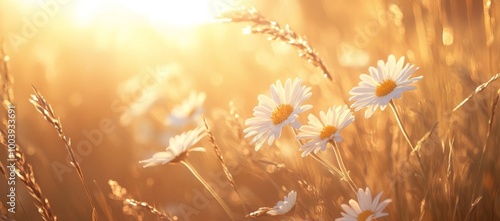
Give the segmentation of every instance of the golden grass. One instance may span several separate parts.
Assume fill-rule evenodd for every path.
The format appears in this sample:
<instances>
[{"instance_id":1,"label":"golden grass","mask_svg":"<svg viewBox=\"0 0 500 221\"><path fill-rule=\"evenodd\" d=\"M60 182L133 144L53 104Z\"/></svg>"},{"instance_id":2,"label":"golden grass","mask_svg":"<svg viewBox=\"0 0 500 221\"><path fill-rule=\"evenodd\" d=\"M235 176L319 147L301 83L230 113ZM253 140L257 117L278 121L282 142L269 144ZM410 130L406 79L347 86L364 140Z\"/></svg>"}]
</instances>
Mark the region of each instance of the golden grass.
<instances>
[{"instance_id":1,"label":"golden grass","mask_svg":"<svg viewBox=\"0 0 500 221\"><path fill-rule=\"evenodd\" d=\"M230 171L227 165L224 160L224 157L219 146L217 144L214 136L212 132L210 131L206 118L203 118L203 122L205 127L207 131L209 140L213 147L216 154L218 160L222 167L224 173L226 177L230 183L235 192L237 193L238 197L241 202L244 209L245 213L247 213L247 209L241 196L236 186L236 184Z\"/></svg>"},{"instance_id":2,"label":"golden grass","mask_svg":"<svg viewBox=\"0 0 500 221\"><path fill-rule=\"evenodd\" d=\"M25 185L29 193L32 197L42 219L46 221L56 221L57 219L52 209L49 201L43 193L39 184L35 178L32 166L26 161L26 158L19 145L16 142L14 149L16 175ZM0 50L1 63L0 68L0 78L2 81L2 103L5 110L9 110L10 106L15 106L13 91L13 77L9 70L8 62L9 58L2 47ZM7 152L9 148L8 141L8 133L3 127L0 131L0 142ZM8 174L3 164L0 164L1 171L7 179ZM8 121L2 117L2 125L8 128ZM7 217L2 215L7 221ZM19 196L15 197L19 200ZM22 206L22 202L18 203Z\"/></svg>"},{"instance_id":3,"label":"golden grass","mask_svg":"<svg viewBox=\"0 0 500 221\"><path fill-rule=\"evenodd\" d=\"M333 79L330 73L327 69L323 61L316 50L310 46L308 42L302 37L297 34L287 25L285 27L281 27L278 23L263 16L254 8L248 9L243 8L243 9L228 11L221 14L219 18L223 22L227 21L230 22L248 22L254 24L244 32L255 34L261 34L268 35L270 40L282 41L296 48L299 55L315 66L322 70L324 76L331 80Z\"/></svg>"},{"instance_id":4,"label":"golden grass","mask_svg":"<svg viewBox=\"0 0 500 221\"><path fill-rule=\"evenodd\" d=\"M138 214L133 211L133 208L140 208L144 209L148 211L156 216L158 220L166 220L170 221L175 220L174 218L162 211L160 211L153 206L145 202L138 201L130 197L126 189L119 185L119 183L113 180L109 180L108 183L112 191L113 199L118 200L122 202L124 206L123 209L123 213L131 215L136 217L134 218L140 219Z\"/></svg>"},{"instance_id":5,"label":"golden grass","mask_svg":"<svg viewBox=\"0 0 500 221\"><path fill-rule=\"evenodd\" d=\"M37 182L31 164L27 163L24 154L20 150L20 148L17 144L15 150L17 175L21 181L25 184L29 193L32 197L40 215L43 220L48 221L56 221L57 219L54 213L48 200L43 193L41 188ZM7 134L4 130L0 130L0 144L7 146Z\"/></svg>"},{"instance_id":6,"label":"golden grass","mask_svg":"<svg viewBox=\"0 0 500 221\"><path fill-rule=\"evenodd\" d=\"M497 74L496 74L492 77L486 82L480 85L466 98L459 104L454 108L452 113L456 111L468 101L474 97L476 95L482 91L490 84L500 78L500 73L499 73Z\"/></svg>"},{"instance_id":7,"label":"golden grass","mask_svg":"<svg viewBox=\"0 0 500 221\"><path fill-rule=\"evenodd\" d=\"M59 136L63 142L71 158L71 164L76 170L87 196L87 198L92 208L92 220L97 220L98 216L93 201L90 191L87 186L85 182L84 176L81 167L76 159L72 146L71 141L65 134L61 123L59 118L55 114L51 106L38 91L34 86L32 86L35 94L31 96L30 102L34 105L38 112L42 114L45 120L51 124L56 130Z\"/></svg>"}]
</instances>

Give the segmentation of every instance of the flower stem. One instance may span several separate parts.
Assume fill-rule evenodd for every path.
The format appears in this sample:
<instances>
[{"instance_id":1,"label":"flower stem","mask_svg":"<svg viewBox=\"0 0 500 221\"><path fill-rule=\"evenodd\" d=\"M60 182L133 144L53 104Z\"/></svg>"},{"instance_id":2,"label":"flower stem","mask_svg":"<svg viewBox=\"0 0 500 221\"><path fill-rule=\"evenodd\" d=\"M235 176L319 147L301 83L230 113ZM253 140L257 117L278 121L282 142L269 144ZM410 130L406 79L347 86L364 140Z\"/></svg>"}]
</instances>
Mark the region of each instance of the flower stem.
<instances>
[{"instance_id":1,"label":"flower stem","mask_svg":"<svg viewBox=\"0 0 500 221\"><path fill-rule=\"evenodd\" d=\"M314 159L327 168L327 169L330 173L335 174L334 172L336 172L340 177L346 181L354 192L356 192L355 188L355 184L354 186L350 183L349 179L346 178L346 174L342 171L342 168L340 168L340 169L331 164L328 160L322 158L322 157L315 153L310 153L310 154L313 158ZM298 139L296 139L301 147L304 143ZM297 136L297 132L294 128L293 130L292 130L296 137ZM348 178L348 173L347 176Z\"/></svg>"},{"instance_id":2,"label":"flower stem","mask_svg":"<svg viewBox=\"0 0 500 221\"><path fill-rule=\"evenodd\" d=\"M310 153L316 161L317 161L327 168L327 169L330 173L334 174L333 170L334 171L336 172L341 176L342 176L342 172L337 168L329 162L327 160L323 159L318 155L315 153ZM305 143L298 139L296 139L299 144L300 147L304 145L304 144ZM292 129L292 130L294 134L296 138L298 133L297 133L296 129Z\"/></svg>"},{"instance_id":3,"label":"flower stem","mask_svg":"<svg viewBox=\"0 0 500 221\"><path fill-rule=\"evenodd\" d=\"M339 169L326 160L321 158L320 156L315 153L311 153L310 155L317 161L327 168L330 173L334 174L333 170L334 171L340 175L342 177L343 175L340 169Z\"/></svg>"},{"instance_id":4,"label":"flower stem","mask_svg":"<svg viewBox=\"0 0 500 221\"><path fill-rule=\"evenodd\" d=\"M415 148L414 146L410 140L408 135L405 129L402 124L402 122L396 108L395 104L393 100L392 99L389 103L389 105L394 114L399 127L403 134L403 135L407 141L410 146L413 152L414 150L415 152Z\"/></svg>"},{"instance_id":5,"label":"flower stem","mask_svg":"<svg viewBox=\"0 0 500 221\"><path fill-rule=\"evenodd\" d=\"M226 203L220 197L210 186L201 176L187 161L182 160L181 163L187 167L190 171L204 186L212 195L218 202L232 220L236 220L232 212Z\"/></svg>"},{"instance_id":6,"label":"flower stem","mask_svg":"<svg viewBox=\"0 0 500 221\"><path fill-rule=\"evenodd\" d=\"M342 171L343 177L350 186L352 190L356 193L356 191L358 188L350 176L349 172L346 167L343 161L340 151L340 149L336 143L337 142L331 142L333 146L334 153L336 157L338 164Z\"/></svg>"}]
</instances>

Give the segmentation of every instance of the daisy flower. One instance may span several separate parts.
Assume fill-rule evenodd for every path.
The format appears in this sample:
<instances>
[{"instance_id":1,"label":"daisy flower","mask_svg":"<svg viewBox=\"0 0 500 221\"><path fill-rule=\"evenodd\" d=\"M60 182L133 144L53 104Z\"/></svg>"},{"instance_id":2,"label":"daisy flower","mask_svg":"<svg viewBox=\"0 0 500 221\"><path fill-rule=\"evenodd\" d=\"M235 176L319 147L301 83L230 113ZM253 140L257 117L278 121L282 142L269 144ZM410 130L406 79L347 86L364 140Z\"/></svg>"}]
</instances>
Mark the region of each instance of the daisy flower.
<instances>
[{"instance_id":1,"label":"daisy flower","mask_svg":"<svg viewBox=\"0 0 500 221\"><path fill-rule=\"evenodd\" d=\"M192 92L188 98L179 105L173 108L169 117L165 121L168 125L172 126L181 127L189 123L194 122L201 122L201 116L203 112L203 105L206 99L206 94L202 92L198 93Z\"/></svg>"},{"instance_id":2,"label":"daisy flower","mask_svg":"<svg viewBox=\"0 0 500 221\"><path fill-rule=\"evenodd\" d=\"M176 163L181 161L185 159L191 151L197 151L204 152L206 148L200 147L191 147L200 141L206 134L204 128L200 127L195 129L181 134L174 137L170 138L169 145L164 152L159 152L153 155L152 158L140 161L138 162L145 164L143 167L148 167L153 166L170 163Z\"/></svg>"},{"instance_id":3,"label":"daisy flower","mask_svg":"<svg viewBox=\"0 0 500 221\"><path fill-rule=\"evenodd\" d=\"M365 192L360 188L357 193L358 202L352 199L349 201L349 205L343 204L342 203L341 208L347 213L341 212L342 217L335 220L338 221L370 221L380 217L386 216L389 214L383 211L386 207L392 200L391 199L387 199L379 203L382 192L377 195L372 202L372 196L369 188L367 187Z\"/></svg>"},{"instance_id":4,"label":"daisy flower","mask_svg":"<svg viewBox=\"0 0 500 221\"><path fill-rule=\"evenodd\" d=\"M299 114L313 107L310 105L303 105L301 104L311 96L310 88L303 85L301 86L302 80L297 78L292 83L292 80L288 78L283 86L280 80L270 86L271 97L260 94L258 97L259 103L253 110L254 117L246 120L245 124L247 127L244 131L246 134L245 138L254 136L250 143L255 145L255 150L258 151L266 140L269 146L273 143L275 139L279 138L282 130L284 126L289 125L295 128L299 128L301 125L297 118Z\"/></svg>"},{"instance_id":5,"label":"daisy flower","mask_svg":"<svg viewBox=\"0 0 500 221\"><path fill-rule=\"evenodd\" d=\"M282 215L288 213L295 205L297 197L297 195L296 191L291 190L293 191L289 192L287 196L285 196L283 201L279 201L273 208L268 211L267 212L268 215L276 216L277 215Z\"/></svg>"},{"instance_id":6,"label":"daisy flower","mask_svg":"<svg viewBox=\"0 0 500 221\"><path fill-rule=\"evenodd\" d=\"M301 146L300 151L304 151L302 157L306 156L312 152L316 153L320 150L325 150L328 143L343 141L340 135L341 130L354 121L354 116L346 104L342 106L336 106L329 108L326 113L322 111L320 113L320 120L312 114L309 114L308 119L308 125L304 125L300 127L297 139L309 139L308 142Z\"/></svg>"},{"instance_id":7,"label":"daisy flower","mask_svg":"<svg viewBox=\"0 0 500 221\"><path fill-rule=\"evenodd\" d=\"M394 56L390 55L386 64L381 60L378 61L377 68L373 67L369 68L370 75L364 74L360 75L361 82L349 92L352 96L349 100L355 100L351 107L358 111L363 108L367 108L365 112L365 118L370 118L379 106L381 110L384 110L390 101L395 98L399 98L403 92L416 89L416 87L409 85L422 79L422 76L410 78L413 73L419 68L407 63L403 68L404 61L404 57L401 57L397 62Z\"/></svg>"},{"instance_id":8,"label":"daisy flower","mask_svg":"<svg viewBox=\"0 0 500 221\"><path fill-rule=\"evenodd\" d=\"M246 217L250 217L253 218L268 215L274 216L281 215L285 214L291 211L295 205L297 197L297 195L296 191L291 190L293 191L289 192L287 196L285 196L283 201L279 201L273 208L269 207L261 207L257 210L247 215Z\"/></svg>"}]
</instances>

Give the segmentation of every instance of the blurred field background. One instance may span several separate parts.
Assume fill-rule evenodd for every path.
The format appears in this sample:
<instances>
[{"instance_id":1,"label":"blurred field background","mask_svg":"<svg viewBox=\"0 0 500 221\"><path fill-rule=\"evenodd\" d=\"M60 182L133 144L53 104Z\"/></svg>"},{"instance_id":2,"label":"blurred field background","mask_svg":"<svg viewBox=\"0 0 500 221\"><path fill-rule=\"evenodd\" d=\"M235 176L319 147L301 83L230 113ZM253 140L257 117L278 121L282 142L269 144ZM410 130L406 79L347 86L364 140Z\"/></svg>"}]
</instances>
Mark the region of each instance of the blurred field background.
<instances>
[{"instance_id":1,"label":"blurred field background","mask_svg":"<svg viewBox=\"0 0 500 221\"><path fill-rule=\"evenodd\" d=\"M307 114L326 110L333 105L350 105L348 91L359 83L359 74L367 73L369 68L392 53L421 68L413 76L425 76L416 89L395 100L412 141L416 143L437 124L436 128L422 144L420 154L424 177L390 110L377 111L371 119L365 119L362 112L355 113L356 121L342 132L344 141L339 143L347 167L356 184L393 200L386 210L390 215L379 220L500 220L500 116L493 117L490 135L487 140L488 125L500 84L495 81L453 113L453 109L480 85L500 71L500 60L497 16L500 6L496 1L387 1L327 1L221 1L235 7L254 7L266 17L288 25L300 35L304 36L319 53L333 77L333 81L324 78L321 71L297 56L297 51L285 43L267 40L265 35L245 35L242 31L249 23L225 23L209 22L215 14L211 1L89 1L72 0L56 2L59 8L44 21L40 14L48 1L25 0L19 1L2 0L0 4L0 32L5 53L9 55L8 68L14 80L13 88L17 114L17 141L33 168L35 177L59 220L90 220L92 212L77 174L66 160L68 154L56 132L28 101L34 85L50 103L75 147L82 141L90 141L93 145L80 160L87 185L93 194L100 220L156 220L147 210L123 210L123 202L112 199L108 180L115 180L126 189L132 198L147 202L181 220L228 220L227 216L211 196L208 204L193 201L204 188L183 165L166 165L143 169L139 162L166 148L168 138L195 126L169 127L162 123L173 108L187 98L192 91L207 93L204 113L234 177L248 211L243 208L236 194L227 182L208 139L203 139L199 146L207 148L207 153L192 153L188 160L208 181L213 182L229 205L240 216L264 206L272 206L292 189L299 193L296 209L284 216L255 218L263 220L333 220L340 217L340 205L355 197L349 186L310 157L301 158L298 145L290 130L286 130L274 146L265 146L257 153L241 136L241 127L251 115L259 94L269 94L269 85L276 81L299 77L312 89L313 96L307 101L315 107L300 117L302 124L307 123ZM23 207L17 207L15 220L42 220L23 183L18 180L17 191ZM35 32L23 33L26 20L40 19ZM0 196L7 195L6 180L0 177ZM332 149L320 153L336 165ZM0 161L6 165L7 151L0 151ZM53 168L57 166L71 170L62 174ZM101 133L93 140L84 134ZM6 204L2 202L1 214L6 214ZM151 75L163 80L152 82ZM470 205L482 195L475 207ZM2 109L2 121L7 113ZM103 133L102 124L109 131Z\"/></svg>"}]
</instances>

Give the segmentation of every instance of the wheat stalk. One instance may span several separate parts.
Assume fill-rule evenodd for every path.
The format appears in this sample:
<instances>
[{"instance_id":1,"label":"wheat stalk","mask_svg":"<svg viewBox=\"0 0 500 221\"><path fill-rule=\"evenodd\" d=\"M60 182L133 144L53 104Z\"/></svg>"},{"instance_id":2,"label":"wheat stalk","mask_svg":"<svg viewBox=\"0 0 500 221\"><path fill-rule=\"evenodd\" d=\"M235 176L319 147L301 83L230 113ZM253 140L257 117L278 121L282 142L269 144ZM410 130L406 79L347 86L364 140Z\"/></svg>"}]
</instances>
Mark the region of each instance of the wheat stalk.
<instances>
[{"instance_id":1,"label":"wheat stalk","mask_svg":"<svg viewBox=\"0 0 500 221\"><path fill-rule=\"evenodd\" d=\"M425 143L431 136L434 132L437 127L438 123L439 122L435 122L431 128L417 143L414 150L411 152L412 154L416 152L420 151L420 150Z\"/></svg>"},{"instance_id":2,"label":"wheat stalk","mask_svg":"<svg viewBox=\"0 0 500 221\"><path fill-rule=\"evenodd\" d=\"M66 136L63 130L63 128L59 118L55 114L51 106L44 98L34 86L31 86L36 94L32 95L30 101L35 107L44 117L44 119L52 125L53 125L64 144L70 156L71 163L76 170L82 184L85 190L88 199L92 207L92 220L97 220L97 215L95 206L88 188L85 182L84 175L80 166L76 159L75 155L72 148L71 139Z\"/></svg>"},{"instance_id":3,"label":"wheat stalk","mask_svg":"<svg viewBox=\"0 0 500 221\"><path fill-rule=\"evenodd\" d=\"M321 69L324 76L331 80L333 80L331 75L317 51L311 47L306 39L300 36L287 25L283 27L279 25L276 21L267 18L263 16L254 8L247 9L243 8L241 9L228 11L223 13L218 16L221 22L249 22L254 24L246 29L245 28L245 33L258 34L263 34L269 36L269 40L275 40L284 42L294 47L298 50L299 56L303 58L316 67Z\"/></svg>"},{"instance_id":4,"label":"wheat stalk","mask_svg":"<svg viewBox=\"0 0 500 221\"><path fill-rule=\"evenodd\" d=\"M49 202L42 192L41 189L34 176L34 173L30 164L26 162L26 159L24 155L20 150L20 146L16 144L15 149L15 153L16 161L15 161L17 172L16 170L16 174L25 185L27 187L28 191L35 201L35 205L38 209L38 212L42 215L43 220L48 221L56 221L57 219L52 210ZM0 130L0 143L8 148L7 138L7 134L4 130Z\"/></svg>"},{"instance_id":5,"label":"wheat stalk","mask_svg":"<svg viewBox=\"0 0 500 221\"><path fill-rule=\"evenodd\" d=\"M138 207L142 209L144 209L148 211L154 215L160 220L166 220L170 221L177 220L170 216L165 213L160 211L153 206L145 202L140 201L133 199L129 197L126 189L121 186L118 182L113 180L109 180L108 183L112 191L112 193L114 197L114 199L122 201L124 205L128 205L134 207Z\"/></svg>"},{"instance_id":6,"label":"wheat stalk","mask_svg":"<svg viewBox=\"0 0 500 221\"><path fill-rule=\"evenodd\" d=\"M38 212L40 213L43 220L48 221L56 221L57 218L52 211L52 209L48 200L44 195L34 176L34 173L30 164L26 162L26 159L18 144L15 144L14 154L15 156L16 174L25 185L30 195L33 197L35 206L38 208ZM5 52L3 46L3 38L0 42L0 78L2 81L2 103L5 109L7 110L14 105L14 96L12 86L14 82L13 78L9 71L8 65L9 57ZM2 129L0 131L0 143L8 150L8 133ZM2 172L7 176L5 169L2 164Z\"/></svg>"},{"instance_id":7,"label":"wheat stalk","mask_svg":"<svg viewBox=\"0 0 500 221\"><path fill-rule=\"evenodd\" d=\"M493 121L495 116L499 100L500 100L500 91L499 89L495 97L492 102L491 112L490 117L488 122L488 126L486 136L485 142L484 143L478 168L477 167L476 177L474 185L472 197L471 199L473 200L475 199L477 185L481 179L480 178L481 170L483 166L484 157L486 150L491 131L493 125ZM471 204L471 208L473 204L474 206L474 201ZM471 210L472 212L472 207Z\"/></svg>"},{"instance_id":8,"label":"wheat stalk","mask_svg":"<svg viewBox=\"0 0 500 221\"><path fill-rule=\"evenodd\" d=\"M5 177L7 181L9 177L9 175L7 173L7 171L4 166L2 162L0 160L0 171ZM23 204L21 199L20 199L18 195L16 195L16 198L19 202L20 206L22 209L24 213L25 218L28 220L29 220L29 219L26 213L26 210ZM2 213L2 215L6 215L6 213ZM4 209L1 207L0 205L0 209ZM16 174L17 176L17 173Z\"/></svg>"},{"instance_id":9,"label":"wheat stalk","mask_svg":"<svg viewBox=\"0 0 500 221\"><path fill-rule=\"evenodd\" d=\"M14 100L14 96L12 88L12 86L14 82L12 77L10 74L8 67L8 62L10 58L5 52L2 46L3 45L3 41L4 40L0 41L0 78L2 81L2 99L4 107L8 108L7 107L12 105Z\"/></svg>"},{"instance_id":10,"label":"wheat stalk","mask_svg":"<svg viewBox=\"0 0 500 221\"><path fill-rule=\"evenodd\" d=\"M232 126L238 139L239 141L240 139L240 144L247 149L253 148L251 146L244 137L245 137L243 130L243 128L240 122L240 115L239 115L236 107L233 101L230 101L229 103L230 113L228 113L232 116L233 120L232 119L233 123Z\"/></svg>"},{"instance_id":11,"label":"wheat stalk","mask_svg":"<svg viewBox=\"0 0 500 221\"><path fill-rule=\"evenodd\" d=\"M222 167L224 173L226 177L230 183L232 187L237 194L244 209L245 213L248 211L245 205L237 188L234 180L232 175L229 170L227 165L224 160L224 156L223 156L220 148L217 144L215 138L208 125L205 117L203 117L204 125L206 129L208 136L209 140L213 147L216 154L218 160Z\"/></svg>"},{"instance_id":12,"label":"wheat stalk","mask_svg":"<svg viewBox=\"0 0 500 221\"><path fill-rule=\"evenodd\" d=\"M224 201L217 193L209 184L196 170L195 168L190 165L191 164L184 160L179 161L193 174L198 181L203 184L203 185L211 194L218 202L230 218L232 221L237 220L236 219L233 213L229 207Z\"/></svg>"},{"instance_id":13,"label":"wheat stalk","mask_svg":"<svg viewBox=\"0 0 500 221\"><path fill-rule=\"evenodd\" d=\"M453 113L466 103L468 101L476 95L482 91L491 83L495 81L499 78L500 78L500 73L497 73L486 82L480 85L476 88L474 92L473 92L459 104L453 109L452 113Z\"/></svg>"}]
</instances>

